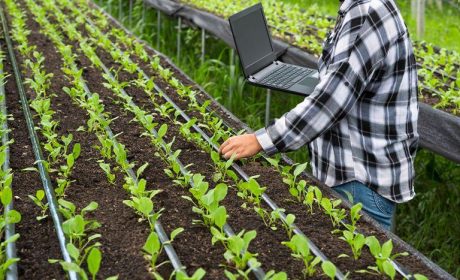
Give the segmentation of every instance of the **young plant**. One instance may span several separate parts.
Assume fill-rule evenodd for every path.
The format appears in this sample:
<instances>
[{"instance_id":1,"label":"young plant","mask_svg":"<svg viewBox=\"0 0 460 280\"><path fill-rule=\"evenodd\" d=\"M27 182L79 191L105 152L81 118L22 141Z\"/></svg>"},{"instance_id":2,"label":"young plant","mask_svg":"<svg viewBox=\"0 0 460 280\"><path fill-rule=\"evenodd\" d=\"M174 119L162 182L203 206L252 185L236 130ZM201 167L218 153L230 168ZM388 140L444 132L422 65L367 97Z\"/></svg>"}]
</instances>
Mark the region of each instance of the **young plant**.
<instances>
[{"instance_id":1,"label":"young plant","mask_svg":"<svg viewBox=\"0 0 460 280\"><path fill-rule=\"evenodd\" d=\"M44 203L43 201L45 197L45 193L44 191L40 189L41 190L37 190L35 196L31 195L28 195L28 196L41 210L41 215L35 218L39 221L43 219L47 218L48 215L46 213L48 209L48 203Z\"/></svg>"},{"instance_id":2,"label":"young plant","mask_svg":"<svg viewBox=\"0 0 460 280\"><path fill-rule=\"evenodd\" d=\"M297 178L306 168L308 163L304 163L302 164L296 164L295 167L293 174L284 178L283 177L283 182L287 184L289 187L289 191L291 195L295 197L298 201L298 202L302 202L303 198L305 194L306 181L304 180L297 182Z\"/></svg>"},{"instance_id":3,"label":"young plant","mask_svg":"<svg viewBox=\"0 0 460 280\"><path fill-rule=\"evenodd\" d=\"M348 224L342 221L342 223L346 229L342 231L341 230L337 230L333 231L343 233L340 239L346 241L350 246L352 250L353 256L355 260L359 259L360 255L361 255L361 251L365 244L366 239L364 235L358 232L356 226L357 221L359 220L361 216L360 212L362 208L362 204L358 203L353 206L350 211L351 223L352 224ZM349 257L345 253L338 257Z\"/></svg>"},{"instance_id":4,"label":"young plant","mask_svg":"<svg viewBox=\"0 0 460 280\"><path fill-rule=\"evenodd\" d=\"M367 270L360 270L357 272L364 273L368 273L378 275L387 275L390 279L394 279L396 272L394 267L390 261L393 260L399 256L407 256L408 254L407 252L399 253L392 255L393 245L391 239L386 242L382 245L374 235L367 237L365 242L371 253L375 259L375 266L369 266Z\"/></svg>"},{"instance_id":5,"label":"young plant","mask_svg":"<svg viewBox=\"0 0 460 280\"><path fill-rule=\"evenodd\" d=\"M225 161L222 161L219 153L215 151L211 151L210 155L212 160L216 166L216 167L218 171L214 174L213 179L214 182L221 181L226 181L227 176L233 180L236 181L238 180L238 177L234 171L229 169L232 165L234 161L235 155L232 155L231 158Z\"/></svg>"},{"instance_id":6,"label":"young plant","mask_svg":"<svg viewBox=\"0 0 460 280\"><path fill-rule=\"evenodd\" d=\"M110 164L106 163L102 160L98 160L99 165L102 170L103 170L106 175L107 179L111 185L115 184L116 177L115 174L112 173L111 169Z\"/></svg>"},{"instance_id":7,"label":"young plant","mask_svg":"<svg viewBox=\"0 0 460 280\"><path fill-rule=\"evenodd\" d=\"M254 207L254 211L261 217L265 225L271 227L272 229L276 229L276 226L272 217L270 213L261 206L262 196L266 189L265 187L261 187L254 177L250 177L249 181L239 181L237 184L238 191L237 195L250 203ZM247 208L247 203L245 202L242 206L243 208Z\"/></svg>"},{"instance_id":8,"label":"young plant","mask_svg":"<svg viewBox=\"0 0 460 280\"><path fill-rule=\"evenodd\" d=\"M327 215L331 218L331 221L334 227L335 227L340 224L341 221L346 217L346 213L345 209L339 208L338 207L341 203L341 199L333 200L328 199L330 198L322 197L320 204L323 209Z\"/></svg>"},{"instance_id":9,"label":"young plant","mask_svg":"<svg viewBox=\"0 0 460 280\"><path fill-rule=\"evenodd\" d=\"M161 242L159 237L156 232L152 231L149 235L142 249L145 259L149 261L149 273L157 279L163 279L161 275L158 273L158 269L163 265L170 262L169 261L165 261L157 265L158 258L163 250L164 246ZM179 233L180 234L184 229L182 228L178 228L173 230L168 243L172 243ZM199 279L201 278L196 278Z\"/></svg>"},{"instance_id":10,"label":"young plant","mask_svg":"<svg viewBox=\"0 0 460 280\"><path fill-rule=\"evenodd\" d=\"M320 257L315 257L311 254L307 240L305 236L295 234L290 241L285 241L281 243L291 249L293 257L302 261L304 265L303 274L305 278L310 277L314 275L316 271L316 267L321 261Z\"/></svg>"}]
</instances>

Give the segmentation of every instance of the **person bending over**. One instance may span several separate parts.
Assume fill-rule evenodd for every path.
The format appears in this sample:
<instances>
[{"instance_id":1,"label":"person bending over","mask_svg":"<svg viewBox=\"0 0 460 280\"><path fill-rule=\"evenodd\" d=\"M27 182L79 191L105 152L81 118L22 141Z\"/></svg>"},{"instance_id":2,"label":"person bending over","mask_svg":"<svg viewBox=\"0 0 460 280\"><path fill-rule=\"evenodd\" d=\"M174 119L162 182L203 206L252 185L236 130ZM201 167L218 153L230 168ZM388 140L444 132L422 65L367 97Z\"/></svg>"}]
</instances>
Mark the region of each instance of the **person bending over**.
<instances>
[{"instance_id":1,"label":"person bending over","mask_svg":"<svg viewBox=\"0 0 460 280\"><path fill-rule=\"evenodd\" d=\"M352 195L354 203L362 202L364 211L386 228L390 230L395 204L405 202L414 197L414 160L418 143L417 122L418 116L416 63L409 34L394 0L345 0L341 2L335 27L329 34L323 45L323 51L319 61L319 83L312 93L293 109L264 128L258 129L255 133L231 137L220 146L220 153L227 159L236 153L236 159L250 157L262 151L268 155L295 150L308 144L313 175L345 197L347 192Z\"/></svg>"}]
</instances>

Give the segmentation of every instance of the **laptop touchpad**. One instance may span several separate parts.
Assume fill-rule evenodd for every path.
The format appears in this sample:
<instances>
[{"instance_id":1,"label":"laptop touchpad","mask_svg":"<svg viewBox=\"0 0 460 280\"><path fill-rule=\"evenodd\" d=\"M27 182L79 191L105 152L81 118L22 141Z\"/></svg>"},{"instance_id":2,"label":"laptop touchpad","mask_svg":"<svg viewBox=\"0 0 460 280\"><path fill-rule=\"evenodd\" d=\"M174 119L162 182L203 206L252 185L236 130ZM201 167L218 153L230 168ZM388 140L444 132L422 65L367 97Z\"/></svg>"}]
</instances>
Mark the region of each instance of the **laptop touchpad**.
<instances>
[{"instance_id":1,"label":"laptop touchpad","mask_svg":"<svg viewBox=\"0 0 460 280\"><path fill-rule=\"evenodd\" d=\"M304 79L300 82L298 83L301 85L307 86L311 86L316 84L318 80L317 78L309 77L308 77Z\"/></svg>"}]
</instances>

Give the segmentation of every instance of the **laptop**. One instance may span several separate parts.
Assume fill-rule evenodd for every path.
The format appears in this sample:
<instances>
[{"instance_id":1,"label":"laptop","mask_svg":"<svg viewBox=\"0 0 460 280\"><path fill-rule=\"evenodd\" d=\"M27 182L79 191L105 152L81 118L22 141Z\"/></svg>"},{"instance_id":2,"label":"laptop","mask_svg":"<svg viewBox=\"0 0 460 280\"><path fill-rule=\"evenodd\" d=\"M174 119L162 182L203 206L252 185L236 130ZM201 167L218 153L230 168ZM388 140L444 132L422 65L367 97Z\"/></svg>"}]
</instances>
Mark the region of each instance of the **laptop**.
<instances>
[{"instance_id":1,"label":"laptop","mask_svg":"<svg viewBox=\"0 0 460 280\"><path fill-rule=\"evenodd\" d=\"M306 96L310 94L318 83L318 71L308 68L285 63L278 61L274 49L271 36L267 24L262 5L259 3L229 17L229 21L234 41L247 82L254 85L277 90L290 92L296 94Z\"/></svg>"}]
</instances>

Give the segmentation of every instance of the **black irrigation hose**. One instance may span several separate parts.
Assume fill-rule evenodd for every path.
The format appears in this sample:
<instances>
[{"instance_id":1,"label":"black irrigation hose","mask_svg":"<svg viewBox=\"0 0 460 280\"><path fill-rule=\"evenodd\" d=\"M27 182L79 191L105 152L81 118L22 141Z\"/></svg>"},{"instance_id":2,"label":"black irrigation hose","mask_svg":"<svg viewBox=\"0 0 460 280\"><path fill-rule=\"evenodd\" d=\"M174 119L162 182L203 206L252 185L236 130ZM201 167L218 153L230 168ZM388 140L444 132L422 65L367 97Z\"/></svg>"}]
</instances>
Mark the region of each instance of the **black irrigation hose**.
<instances>
[{"instance_id":1,"label":"black irrigation hose","mask_svg":"<svg viewBox=\"0 0 460 280\"><path fill-rule=\"evenodd\" d=\"M157 233L160 240L163 245L168 257L173 265L175 271L180 271L186 273L182 264L169 239L169 238L160 222L156 220L154 227ZM116 138L113 132L109 126L106 126L105 129L109 137L112 141L117 142ZM88 97L92 97L92 94L83 78L80 78L83 85L84 90ZM131 167L127 171L132 180L137 184L138 182L137 177L135 173ZM126 160L128 166L131 164Z\"/></svg>"},{"instance_id":2,"label":"black irrigation hose","mask_svg":"<svg viewBox=\"0 0 460 280\"><path fill-rule=\"evenodd\" d=\"M314 243L310 241L308 237L294 224L292 224L293 230L296 234L301 235L306 238L310 248L314 255L318 256L323 261L327 261L328 259ZM191 120L185 112L168 96L155 84L154 87L158 94L164 98L166 102L171 104L180 114L187 122ZM214 144L204 131L203 131L196 125L191 126L201 134L204 139L217 151L218 147ZM263 200L269 205L272 210L280 210L276 203L264 193L262 196ZM233 163L232 166L240 175L245 181L249 181L250 177L235 163ZM337 267L336 278L339 279L345 279L345 277L341 271ZM281 220L286 223L286 216L283 212L279 211ZM114 78L110 72L104 64L101 64L102 67L107 74ZM145 72L141 69L139 69L140 73L144 76L144 79L148 80L149 78ZM91 20L87 18L87 22L94 27L94 25ZM122 94L128 96L124 89L121 89ZM132 100L129 104L135 105ZM121 54L124 52L120 50ZM153 133L156 135L156 132Z\"/></svg>"},{"instance_id":3,"label":"black irrigation hose","mask_svg":"<svg viewBox=\"0 0 460 280\"><path fill-rule=\"evenodd\" d=\"M4 172L8 172L10 165L10 152L8 131L7 116L6 98L4 85L6 81L0 81L0 97L1 101L0 105L1 109L1 113L5 118L1 129L3 130L2 141L2 145L6 146L5 157L5 161L2 167ZM16 258L16 242L9 242L6 246L6 261L10 259ZM18 278L17 274L17 263L13 262L9 267L6 273L6 280L15 280ZM15 224L11 223L6 223L5 228L5 241L12 237L15 233ZM9 211L13 210L13 199L9 204L5 206L4 215L6 216ZM3 48L0 43L0 64L3 64ZM3 67L2 65L0 68L0 76L4 76Z\"/></svg>"},{"instance_id":4,"label":"black irrigation hose","mask_svg":"<svg viewBox=\"0 0 460 280\"><path fill-rule=\"evenodd\" d=\"M294 224L292 224L293 230L296 234L301 235L306 238L311 250L313 254L319 257L323 261L327 261L327 258L315 244L311 242L305 234ZM176 104L155 84L154 87L157 92L169 103L174 107L176 111L180 112L181 116L187 121L191 120L180 107ZM202 135L205 140L216 150L218 150L218 148L204 132L197 126L193 124L193 128ZM262 197L267 204L274 210L280 210L280 208L276 205L274 201L269 198L266 194L262 194ZM245 181L249 181L249 176L235 163L233 163L232 166L240 175ZM345 277L341 271L337 267L336 278L339 279L345 279ZM101 62L101 66L108 75L114 80L113 76L105 65ZM181 168L181 172L186 175L186 170L180 162L181 161L177 160ZM283 212L279 211L281 219L286 223L286 216ZM146 73L141 69L139 69L140 73L143 75L145 79L149 79ZM87 22L94 27L95 27L94 23L87 17ZM130 96L122 88L121 90L123 95ZM152 132L155 136L157 135L155 130L153 128ZM135 106L134 102L132 100L128 103ZM231 232L227 232L228 235L235 235ZM129 59L130 63L132 61ZM120 50L120 52L124 52Z\"/></svg>"},{"instance_id":5,"label":"black irrigation hose","mask_svg":"<svg viewBox=\"0 0 460 280\"><path fill-rule=\"evenodd\" d=\"M254 268L251 263L248 262L248 266L251 267L253 273L256 277L257 279L262 280L265 278L265 274L263 270L260 268ZM179 159L176 158L176 161L180 167L181 172L184 176L190 173L188 171L186 168ZM226 223L223 228L225 232L228 236L234 236L235 234L232 228ZM101 67L104 71L110 78L111 79L115 80L115 77L111 74L110 70L101 62ZM157 131L153 128L150 132L151 133L156 137L158 137L158 135ZM123 88L120 91L123 96L129 97L129 96ZM129 101L129 105L135 107L139 107L131 100ZM163 140L161 144L162 146L163 150L168 151L164 142ZM192 187L194 187L194 185L193 180L189 180ZM173 153L169 153L170 156Z\"/></svg>"},{"instance_id":6,"label":"black irrigation hose","mask_svg":"<svg viewBox=\"0 0 460 280\"><path fill-rule=\"evenodd\" d=\"M36 133L31 112L30 113L29 105L24 88L21 72L20 72L14 52L13 46L9 34L9 30L5 15L2 7L0 5L0 14L2 22L4 35L7 45L11 63L13 68L14 74L20 97L24 115L26 122L33 150L37 164L40 176L47 199L51 216L54 224L60 247L63 259L66 262L73 262L66 248L66 239L62 227L62 220L60 216L54 191L50 178L44 163L45 162L38 137ZM68 275L71 280L77 280L78 277L75 271L69 271Z\"/></svg>"},{"instance_id":7,"label":"black irrigation hose","mask_svg":"<svg viewBox=\"0 0 460 280\"><path fill-rule=\"evenodd\" d=\"M441 275L447 279L454 279L453 277L416 250L402 240L397 236L390 233L389 234L393 240L394 239L401 243L418 258L426 265L435 272L439 275ZM148 46L148 44L144 41L139 39L135 39L139 42L147 46L149 50L161 56L168 61L168 63L174 66L176 70L186 77L188 80L193 81L187 74L182 71L169 59L165 55L158 51ZM123 26L114 18L100 7L95 5L96 8L118 25L118 27L125 31L127 33L134 37L136 36ZM228 117L234 121L238 121L241 126L248 131L252 130L246 125L238 120L236 118L233 114L224 108L221 108ZM411 278L413 276L407 272L402 265L395 261L396 265L399 265L400 270L393 264L395 268L401 275L406 274L410 275ZM379 228L383 231L386 231L380 228L378 224L374 222L371 218L365 217L369 223L370 223L375 227ZM225 126L226 126L233 131L235 131L230 123L223 119L222 119ZM291 160L284 155L282 157L285 162L289 164L293 164L292 160ZM313 177L307 173L304 174L312 180L319 182ZM345 203L350 209L352 205L346 202ZM200 86L199 89L201 92L205 92ZM208 106L206 111L211 112L210 108ZM432 108L427 105L425 106L432 110Z\"/></svg>"},{"instance_id":8,"label":"black irrigation hose","mask_svg":"<svg viewBox=\"0 0 460 280\"><path fill-rule=\"evenodd\" d=\"M320 257L323 261L328 260L327 258L315 244L311 242L305 234L294 224L293 225L294 233L304 236L307 240L312 251L315 255ZM155 85L155 90L169 103L178 111L179 111L182 117L188 122L190 119L183 110L178 107L159 87ZM397 272L402 276L407 279L413 279L412 274L402 265L398 261L391 260L390 262ZM218 148L204 132L196 125L191 126L204 137L204 138L217 152ZM249 181L249 177L240 166L233 162L232 167L237 172L238 172L245 181ZM273 200L264 193L262 197L267 204L274 210L280 209ZM344 279L345 276L337 269L337 279ZM286 220L286 216L284 213L280 212L281 219L285 222ZM87 17L87 22L94 27L95 27L94 23ZM140 70L146 80L148 77L144 71ZM105 72L111 75L107 68L103 65ZM231 127L227 125L229 128Z\"/></svg>"}]
</instances>

